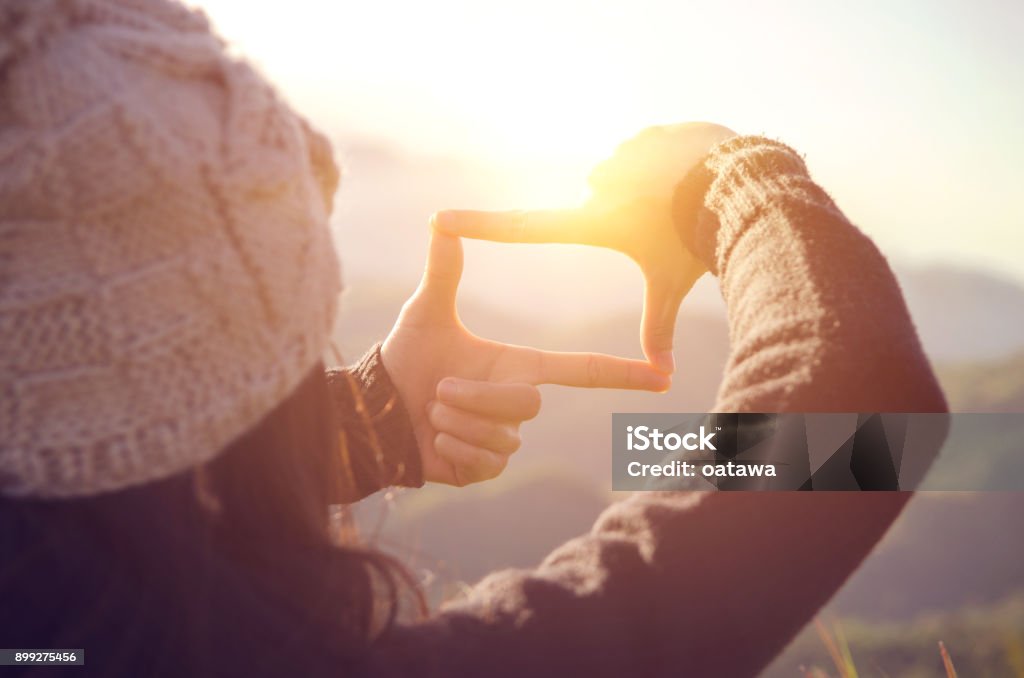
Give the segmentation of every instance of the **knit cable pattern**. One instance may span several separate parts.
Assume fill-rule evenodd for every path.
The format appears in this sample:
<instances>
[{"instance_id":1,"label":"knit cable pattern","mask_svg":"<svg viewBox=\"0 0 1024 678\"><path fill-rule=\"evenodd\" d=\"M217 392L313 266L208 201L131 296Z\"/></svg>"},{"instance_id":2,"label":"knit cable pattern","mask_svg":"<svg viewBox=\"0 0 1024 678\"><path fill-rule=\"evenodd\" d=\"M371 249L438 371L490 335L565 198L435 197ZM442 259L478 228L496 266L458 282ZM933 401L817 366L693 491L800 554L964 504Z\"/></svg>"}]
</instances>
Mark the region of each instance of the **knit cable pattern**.
<instances>
[{"instance_id":1,"label":"knit cable pattern","mask_svg":"<svg viewBox=\"0 0 1024 678\"><path fill-rule=\"evenodd\" d=\"M9 0L0 7L0 450L0 493L15 496L66 497L91 495L163 478L208 460L285 398L320 359L334 321L341 276L327 221L338 176L327 141L295 114L248 64L230 57L202 14L169 0Z\"/></svg>"}]
</instances>

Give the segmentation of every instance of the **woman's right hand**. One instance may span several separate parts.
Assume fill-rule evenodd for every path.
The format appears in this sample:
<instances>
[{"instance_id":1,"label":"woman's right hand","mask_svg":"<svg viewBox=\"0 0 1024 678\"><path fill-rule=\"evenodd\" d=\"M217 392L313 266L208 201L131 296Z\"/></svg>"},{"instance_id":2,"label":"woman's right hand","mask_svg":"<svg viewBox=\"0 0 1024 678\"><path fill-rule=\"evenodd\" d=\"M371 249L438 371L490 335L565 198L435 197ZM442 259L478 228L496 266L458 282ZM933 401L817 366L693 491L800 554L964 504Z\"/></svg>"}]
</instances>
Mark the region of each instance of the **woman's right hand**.
<instances>
[{"instance_id":1,"label":"woman's right hand","mask_svg":"<svg viewBox=\"0 0 1024 678\"><path fill-rule=\"evenodd\" d=\"M706 269L683 245L672 219L672 199L675 186L718 143L736 135L732 130L712 123L686 123L672 126L651 127L619 146L612 157L597 165L590 178L591 196L584 206L576 209L508 212L447 211L437 214L436 229L453 235L504 242L535 243L575 243L609 248L626 254L640 266L645 279L645 297L641 333L641 341L645 356L656 367L669 375L674 370L673 341L676 319L681 301Z\"/></svg>"},{"instance_id":2,"label":"woman's right hand","mask_svg":"<svg viewBox=\"0 0 1024 678\"><path fill-rule=\"evenodd\" d=\"M510 455L519 447L519 424L535 416L540 403L539 383L588 388L642 389L663 392L670 387L671 379L644 361L591 353L559 353L491 341L472 334L459 320L455 302L463 267L462 240L444 233L432 232L425 272L420 286L401 311L398 320L381 347L382 362L407 409L419 447L425 480L462 486L495 477L503 471Z\"/></svg>"}]
</instances>

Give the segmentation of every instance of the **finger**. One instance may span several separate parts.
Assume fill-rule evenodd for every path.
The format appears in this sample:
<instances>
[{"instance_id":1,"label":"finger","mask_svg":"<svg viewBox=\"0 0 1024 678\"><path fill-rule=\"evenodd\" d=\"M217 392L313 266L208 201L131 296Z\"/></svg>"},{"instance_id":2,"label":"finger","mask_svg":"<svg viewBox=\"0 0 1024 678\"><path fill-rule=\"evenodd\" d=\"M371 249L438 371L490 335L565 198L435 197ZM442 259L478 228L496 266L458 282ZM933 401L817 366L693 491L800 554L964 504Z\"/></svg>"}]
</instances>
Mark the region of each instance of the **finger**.
<instances>
[{"instance_id":1,"label":"finger","mask_svg":"<svg viewBox=\"0 0 1024 678\"><path fill-rule=\"evenodd\" d=\"M562 209L561 210L497 211L446 210L435 215L435 228L445 233L470 238L510 243L562 243L604 246L609 245L607 215L582 209Z\"/></svg>"},{"instance_id":2,"label":"finger","mask_svg":"<svg viewBox=\"0 0 1024 678\"><path fill-rule=\"evenodd\" d=\"M447 433L442 432L436 435L434 441L435 451L443 458L452 464L456 485L461 486L497 477L504 469L507 464L508 457L470 444L456 438Z\"/></svg>"},{"instance_id":3,"label":"finger","mask_svg":"<svg viewBox=\"0 0 1024 678\"><path fill-rule=\"evenodd\" d=\"M504 455L510 455L520 448L521 442L516 425L509 422L491 419L459 409L449 405L434 401L428 407L428 419L436 431L447 433L467 443Z\"/></svg>"},{"instance_id":4,"label":"finger","mask_svg":"<svg viewBox=\"0 0 1024 678\"><path fill-rule=\"evenodd\" d=\"M508 421L525 421L533 418L540 412L541 396L539 389L529 383L499 383L479 381L449 377L441 380L437 388L437 396L440 401L466 411L496 419Z\"/></svg>"},{"instance_id":5,"label":"finger","mask_svg":"<svg viewBox=\"0 0 1024 678\"><path fill-rule=\"evenodd\" d=\"M586 388L608 388L642 390L665 392L671 385L671 377L654 368L647 362L594 353L560 353L520 347L512 349L520 353L522 377L531 383L544 383Z\"/></svg>"},{"instance_id":6,"label":"finger","mask_svg":"<svg viewBox=\"0 0 1024 678\"><path fill-rule=\"evenodd\" d=\"M656 368L668 374L674 372L675 366L673 348L675 329L679 308L687 291L677 284L656 279L647 279L645 286L645 297L641 327L641 344L645 355Z\"/></svg>"},{"instance_id":7,"label":"finger","mask_svg":"<svg viewBox=\"0 0 1024 678\"><path fill-rule=\"evenodd\" d=\"M463 269L463 254L461 241L456 237L433 230L431 235L426 266L420 287L421 300L443 308L454 308L459 284Z\"/></svg>"}]
</instances>

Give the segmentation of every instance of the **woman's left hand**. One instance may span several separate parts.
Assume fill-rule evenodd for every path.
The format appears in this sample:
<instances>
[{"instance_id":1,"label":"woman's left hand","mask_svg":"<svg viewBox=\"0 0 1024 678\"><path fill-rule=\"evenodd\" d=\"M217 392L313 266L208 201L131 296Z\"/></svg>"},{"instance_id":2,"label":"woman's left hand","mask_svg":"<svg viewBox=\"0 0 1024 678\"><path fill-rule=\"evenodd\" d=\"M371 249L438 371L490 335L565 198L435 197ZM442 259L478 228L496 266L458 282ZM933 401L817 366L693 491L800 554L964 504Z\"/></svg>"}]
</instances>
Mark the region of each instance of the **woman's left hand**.
<instances>
[{"instance_id":1,"label":"woman's left hand","mask_svg":"<svg viewBox=\"0 0 1024 678\"><path fill-rule=\"evenodd\" d=\"M456 296L463 263L461 239L433 231L425 274L418 289L404 306L395 325L382 346L382 360L409 413L420 450L425 480L461 486L498 476L520 444L519 425L537 414L541 402L537 384L547 383L590 388L600 387L666 391L671 379L645 361L588 353L556 353L491 341L473 335L461 324L456 311Z\"/></svg>"},{"instance_id":2,"label":"woman's left hand","mask_svg":"<svg viewBox=\"0 0 1024 678\"><path fill-rule=\"evenodd\" d=\"M597 166L589 178L591 197L583 207L574 209L503 212L447 211L439 214L437 227L443 232L458 236L505 242L534 243L573 243L609 248L626 254L640 266L645 278L645 295L640 344L651 363L670 374L674 371L673 340L677 315L682 301L697 280L707 269L685 246L673 221L672 208L675 187L717 144L736 135L732 130L717 124L694 122L675 125L650 127L618 147L614 155Z\"/></svg>"}]
</instances>

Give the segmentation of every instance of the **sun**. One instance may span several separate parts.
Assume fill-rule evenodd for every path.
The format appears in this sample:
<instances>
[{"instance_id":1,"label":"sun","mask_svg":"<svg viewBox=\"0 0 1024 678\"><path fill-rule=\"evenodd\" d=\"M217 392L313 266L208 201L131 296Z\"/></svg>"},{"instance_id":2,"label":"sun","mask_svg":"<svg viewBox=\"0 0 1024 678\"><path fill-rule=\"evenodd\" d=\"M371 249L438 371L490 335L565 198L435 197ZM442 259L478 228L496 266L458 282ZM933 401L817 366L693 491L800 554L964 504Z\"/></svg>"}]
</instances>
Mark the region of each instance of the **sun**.
<instances>
[{"instance_id":1,"label":"sun","mask_svg":"<svg viewBox=\"0 0 1024 678\"><path fill-rule=\"evenodd\" d=\"M413 150L462 154L492 160L592 164L612 151L616 142L654 121L644 117L638 90L623 89L629 65L611 45L600 44L600 30L565 34L567 17L541 24L531 12L500 12L453 0L440 3L403 3L401 17L395 17L387 3L325 3L314 0L290 0L286 14L277 2L238 3L233 0L193 0L193 4L204 10L234 50L258 66L299 109L327 128L343 128L391 140Z\"/></svg>"}]
</instances>

